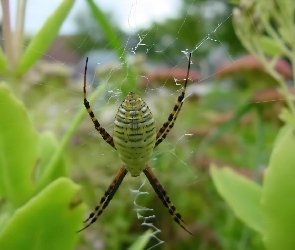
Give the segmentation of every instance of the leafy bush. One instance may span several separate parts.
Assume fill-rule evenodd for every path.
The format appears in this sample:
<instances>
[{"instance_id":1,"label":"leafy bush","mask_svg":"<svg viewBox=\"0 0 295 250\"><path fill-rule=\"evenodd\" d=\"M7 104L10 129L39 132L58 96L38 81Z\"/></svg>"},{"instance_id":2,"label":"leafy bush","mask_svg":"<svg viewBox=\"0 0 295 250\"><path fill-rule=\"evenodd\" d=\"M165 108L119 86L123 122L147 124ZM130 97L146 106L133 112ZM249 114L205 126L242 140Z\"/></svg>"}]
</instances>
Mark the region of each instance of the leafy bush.
<instances>
[{"instance_id":1,"label":"leafy bush","mask_svg":"<svg viewBox=\"0 0 295 250\"><path fill-rule=\"evenodd\" d=\"M221 196L225 199L236 215L239 218L250 227L259 233L267 249L293 249L295 245L295 241L294 237L295 231L294 227L295 215L295 200L293 197L295 190L294 178L295 174L295 158L294 154L295 140L295 114L294 97L284 78L275 69L276 61L281 57L286 57L291 63L294 70L295 60L294 56L295 50L295 43L292 35L295 28L294 21L295 4L290 2L282 1L249 1L241 4L240 8L234 9L234 22L236 32L244 46L256 57L260 60L266 71L271 76L279 83L280 91L286 103L286 107L281 110L280 118L284 125L280 130L273 145L272 151L268 166L263 175L263 183L260 185L241 176L229 168L220 169L213 165L211 167L211 175L217 189Z\"/></svg>"}]
</instances>

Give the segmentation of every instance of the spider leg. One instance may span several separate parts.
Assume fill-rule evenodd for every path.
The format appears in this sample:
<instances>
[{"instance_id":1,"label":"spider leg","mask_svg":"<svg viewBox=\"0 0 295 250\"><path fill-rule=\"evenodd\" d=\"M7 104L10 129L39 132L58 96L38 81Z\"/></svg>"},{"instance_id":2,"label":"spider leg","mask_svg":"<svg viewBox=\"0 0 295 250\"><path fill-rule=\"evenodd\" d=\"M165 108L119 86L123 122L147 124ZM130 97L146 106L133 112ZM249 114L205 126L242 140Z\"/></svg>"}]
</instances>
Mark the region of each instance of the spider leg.
<instances>
[{"instance_id":1,"label":"spider leg","mask_svg":"<svg viewBox=\"0 0 295 250\"><path fill-rule=\"evenodd\" d=\"M104 195L101 199L99 203L95 208L93 212L91 212L89 216L84 222L85 223L89 221L90 221L85 227L77 231L77 233L82 231L87 228L96 221L98 217L102 214L104 210L108 205L124 178L128 171L126 169L124 165L123 165L113 180L111 184L107 190L106 190Z\"/></svg>"},{"instance_id":2,"label":"spider leg","mask_svg":"<svg viewBox=\"0 0 295 250\"><path fill-rule=\"evenodd\" d=\"M178 114L181 109L186 90L187 84L188 81L190 68L191 56L192 53L189 53L188 67L187 72L185 83L183 87L182 93L179 95L176 103L173 109L173 110L168 117L168 119L162 126L159 130L157 134L156 139L155 147L156 147L165 139L167 135L174 125L175 120L176 121Z\"/></svg>"},{"instance_id":3,"label":"spider leg","mask_svg":"<svg viewBox=\"0 0 295 250\"><path fill-rule=\"evenodd\" d=\"M86 76L88 60L88 57L87 57L85 66L84 77L83 93L84 95L84 105L93 123L95 128L101 135L104 140L114 148L116 149L116 148L113 141L113 137L102 127L101 126L90 107L90 105L87 99L86 98Z\"/></svg>"},{"instance_id":4,"label":"spider leg","mask_svg":"<svg viewBox=\"0 0 295 250\"><path fill-rule=\"evenodd\" d=\"M176 223L182 227L185 231L192 235L193 235L191 232L186 229L185 224L180 214L177 210L176 208L170 200L170 198L169 196L162 185L160 184L158 180L154 174L152 170L149 166L146 166L146 167L143 171L148 179L151 185L164 205L166 207Z\"/></svg>"},{"instance_id":5,"label":"spider leg","mask_svg":"<svg viewBox=\"0 0 295 250\"><path fill-rule=\"evenodd\" d=\"M172 120L169 126L167 126L165 131L156 141L154 148L160 144L166 137L167 135L173 127L179 113L179 111L180 111L183 104L183 102L181 102L179 108L175 113L175 115L174 115Z\"/></svg>"}]
</instances>

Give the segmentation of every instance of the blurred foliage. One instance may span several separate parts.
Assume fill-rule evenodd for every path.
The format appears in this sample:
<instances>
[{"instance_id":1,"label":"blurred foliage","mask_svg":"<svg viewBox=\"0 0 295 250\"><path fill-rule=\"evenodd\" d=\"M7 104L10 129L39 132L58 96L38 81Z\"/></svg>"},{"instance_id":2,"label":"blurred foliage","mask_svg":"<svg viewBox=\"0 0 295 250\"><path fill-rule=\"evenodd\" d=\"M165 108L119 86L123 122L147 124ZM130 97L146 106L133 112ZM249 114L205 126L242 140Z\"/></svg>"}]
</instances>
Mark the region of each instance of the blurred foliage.
<instances>
[{"instance_id":1,"label":"blurred foliage","mask_svg":"<svg viewBox=\"0 0 295 250\"><path fill-rule=\"evenodd\" d=\"M294 87L290 87L287 82L287 75L279 71L279 58L287 58L291 64L293 71L290 76L294 81L295 56L294 38L292 34L295 30L294 19L295 7L295 3L274 1L241 1L239 8L235 8L233 17L236 32L245 47L258 59L265 70L279 85L279 91L287 106L280 110L279 118L284 124L277 135L269 161L268 167L263 176L263 183L259 185L240 177L235 173L227 169L219 170L212 165L211 174L218 191L231 207L236 215L245 223L259 233L266 249L293 249L295 244L293 236L295 232L292 222L295 220L294 212L295 206L295 199L290 198L295 191L295 187L293 179L295 169L294 166L295 160L293 151L295 144L295 117L294 94ZM237 194L236 190L240 190L240 194Z\"/></svg>"},{"instance_id":2,"label":"blurred foliage","mask_svg":"<svg viewBox=\"0 0 295 250\"><path fill-rule=\"evenodd\" d=\"M161 23L152 23L151 28L139 30L138 34L143 38L143 42L148 46L138 46L138 52L144 52L148 50L149 54L149 59L160 60L163 56L161 52L175 64L176 64L179 59L179 52L186 49L193 50L202 43L203 39L210 37L210 39L224 41L223 46L227 47L228 53L235 55L234 54L241 52L242 47L233 30L232 22L228 18L231 13L231 6L225 1L211 1L199 0L195 1L187 0L182 2L182 6L177 17L167 19ZM212 48L212 44L208 41L198 48L198 52L196 56L200 58L207 56ZM223 24L216 30L215 30L220 24Z\"/></svg>"},{"instance_id":3,"label":"blurred foliage","mask_svg":"<svg viewBox=\"0 0 295 250\"><path fill-rule=\"evenodd\" d=\"M100 32L104 29L102 24L98 25L93 15L80 15L76 17L77 28L79 31L75 38L81 46L80 52L85 53L90 50L105 49L113 49L112 41L118 39L122 41L122 49L131 50L136 50L136 52L145 53L148 51L148 60L160 61L164 59L161 52L165 52L165 57L175 65L179 60L180 52L186 49L192 50L208 36L212 39L223 41L222 46L225 46L229 54L234 55L241 52L243 48L234 31L230 17L231 11L231 5L226 1L187 0L182 2L181 6L176 17L166 19L162 22L154 22L149 27L138 30L133 34L128 34L118 28L115 24L116 18L109 13L104 14L108 18L108 22L113 24L113 28L116 34L111 39L105 39L109 36L104 32ZM206 57L213 45L209 42L204 44L198 50L198 57ZM144 43L146 46L138 46L139 43ZM219 28L215 31L219 24L223 24ZM85 41L86 36L90 38ZM89 3L93 0L87 0ZM73 46L73 44L68 45Z\"/></svg>"},{"instance_id":4,"label":"blurred foliage","mask_svg":"<svg viewBox=\"0 0 295 250\"><path fill-rule=\"evenodd\" d=\"M226 47L228 55L242 53L242 48L237 36L248 51L257 57L263 68L237 69L224 76L214 72L213 77L189 85L188 94L174 127L167 138L155 151L150 163L174 204L182 215L189 229L195 236L191 237L175 223L150 186L146 184L140 189L150 194L137 196L129 189L138 190L145 178L126 176L119 190L99 220L80 234L74 234L82 225L85 208L77 194L78 187L71 179L83 186L82 198L91 210L97 205L121 164L117 152L104 142L94 129L82 103L82 79L73 79L71 70L57 62L51 64L38 61L56 35L74 1L64 1L25 48L25 52L13 49L13 41L18 41L17 47L23 48L23 39L7 38L7 18L3 17L3 30L4 42L0 55L0 74L7 79L0 89L2 107L0 117L0 145L2 153L0 157L0 225L0 249L32 249L33 242L36 249L107 249L145 249L159 243L150 233L155 232L155 227L144 228L140 225L145 217L155 215L154 219L147 220L162 231L155 235L164 242L155 249L265 249L291 248L293 231L292 226L294 206L291 194L295 191L292 182L294 160L292 154L294 131L294 99L284 78L275 68L278 59L285 56L294 68L294 45L289 34L293 34L294 24L277 18L289 13L292 6L277 5L275 1L262 4L249 1L249 5L234 10L234 27L230 19L231 6L223 1L184 1L177 17L153 24L148 28L128 36L112 23L108 14L102 12L93 0L88 0L90 22L81 25L81 33L73 38L77 44L82 44L81 54L94 49L112 49L118 57L118 65L111 64L97 70L95 76L100 80L96 89L87 88L91 105L102 126L111 133L114 116L124 95L130 90L140 93L154 114L158 129L165 122L175 103L185 76L172 86L168 81L155 79L143 86L141 76L148 78L150 67L147 61L164 61L172 70L179 63L185 49L193 50L192 71L198 68L197 57L207 59L207 54L220 45ZM271 102L260 92L274 87L278 82L280 87ZM143 38L145 46L139 46L134 57L128 58L138 41L138 35ZM210 88L204 95L198 91L203 85ZM196 50L196 46L209 35L209 39ZM86 84L93 87L94 80L90 77ZM134 204L135 200L137 204L154 210L142 209ZM220 72L230 69L229 65L221 68ZM15 238L21 229L23 236ZM212 16L207 14L210 7ZM5 13L10 13L3 5ZM253 30L253 20L257 29ZM261 196L265 198L261 206ZM144 217L138 219L137 213Z\"/></svg>"},{"instance_id":5,"label":"blurred foliage","mask_svg":"<svg viewBox=\"0 0 295 250\"><path fill-rule=\"evenodd\" d=\"M0 249L73 249L77 241L78 236L71 232L72 228L78 227L81 223L82 216L86 206L81 204L81 200L77 199L76 195L79 188L68 178L69 174L66 166L65 155L60 153L63 151L52 132L37 133L29 116L29 112L21 100L23 96L22 85L25 75L32 66L48 48L54 38L75 1L69 0L61 3L29 44L25 51L23 51L23 30L25 6L25 1L19 1L16 32L12 32L10 24L9 1L2 1L3 19L3 48L0 52L0 74L6 80L0 83L0 96L1 102L0 119L0 195L1 199L0 214ZM59 153L59 158L51 159ZM60 229L63 233L63 237L60 237Z\"/></svg>"}]
</instances>

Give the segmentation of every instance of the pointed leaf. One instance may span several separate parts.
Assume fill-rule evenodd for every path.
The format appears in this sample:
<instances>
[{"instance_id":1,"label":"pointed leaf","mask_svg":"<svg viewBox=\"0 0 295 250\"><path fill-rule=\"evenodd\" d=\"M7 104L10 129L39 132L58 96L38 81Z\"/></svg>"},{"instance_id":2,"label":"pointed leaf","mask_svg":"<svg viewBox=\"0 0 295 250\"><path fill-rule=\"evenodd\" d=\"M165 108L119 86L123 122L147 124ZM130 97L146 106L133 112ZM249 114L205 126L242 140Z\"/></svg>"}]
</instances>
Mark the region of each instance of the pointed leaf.
<instances>
[{"instance_id":1,"label":"pointed leaf","mask_svg":"<svg viewBox=\"0 0 295 250\"><path fill-rule=\"evenodd\" d=\"M25 108L23 104L19 102L11 92L4 84L0 84L0 98L1 102L0 115L0 196L8 201L17 207L23 204L31 195L33 187L33 181L32 176L33 170L37 162L38 145L37 143L38 139L37 134L29 119Z\"/></svg>"},{"instance_id":2,"label":"pointed leaf","mask_svg":"<svg viewBox=\"0 0 295 250\"><path fill-rule=\"evenodd\" d=\"M151 236L153 233L151 229L147 229L145 233L136 240L128 249L129 250L138 250L145 249L148 243L151 239L152 238Z\"/></svg>"},{"instance_id":3,"label":"pointed leaf","mask_svg":"<svg viewBox=\"0 0 295 250\"><path fill-rule=\"evenodd\" d=\"M40 158L37 171L37 180L39 180L44 172L52 156L58 149L58 145L59 147L57 140L52 132L48 131L40 135L39 140L39 151ZM58 178L64 176L64 177L68 176L68 175L63 154L58 160L56 163L56 166L51 174L51 175L52 176L47 179L47 184L44 185L46 185Z\"/></svg>"},{"instance_id":4,"label":"pointed leaf","mask_svg":"<svg viewBox=\"0 0 295 250\"><path fill-rule=\"evenodd\" d=\"M263 36L258 38L258 43L260 44L260 48L264 51L265 54L272 57L281 56L285 53L284 52L283 50L274 40L267 36Z\"/></svg>"},{"instance_id":5,"label":"pointed leaf","mask_svg":"<svg viewBox=\"0 0 295 250\"><path fill-rule=\"evenodd\" d=\"M93 0L87 0L88 5L97 23L102 30L104 34L107 38L112 49L116 52L119 59L122 64L122 67L124 71L128 77L128 81L122 85L120 86L123 96L125 96L129 93L130 89L132 89L136 88L136 75L132 72L132 68L127 66L126 59L126 55L125 50L126 50L119 38L118 33L114 28L109 20L109 18L107 14L105 14Z\"/></svg>"},{"instance_id":6,"label":"pointed leaf","mask_svg":"<svg viewBox=\"0 0 295 250\"><path fill-rule=\"evenodd\" d=\"M67 146L69 142L76 130L83 118L83 117L87 115L87 113L83 104L82 103L80 108L76 113L75 117L61 140L59 144L57 149L51 157L43 171L35 191L36 193L40 190L44 188L52 178L53 175L59 170L55 169L59 167L58 163L61 159L62 158ZM102 82L96 89L93 93L89 98L90 103L92 103L96 97L100 95L104 92L107 85L107 82Z\"/></svg>"},{"instance_id":7,"label":"pointed leaf","mask_svg":"<svg viewBox=\"0 0 295 250\"><path fill-rule=\"evenodd\" d=\"M294 249L295 243L295 230L294 226L295 220L295 200L294 196L295 190L295 183L294 179L295 173L295 156L294 152L295 146L295 130L293 125L287 125L281 129L275 144L275 146L271 155L269 166L265 174L262 196L262 207L265 217L265 238L264 238L267 249Z\"/></svg>"},{"instance_id":8,"label":"pointed leaf","mask_svg":"<svg viewBox=\"0 0 295 250\"><path fill-rule=\"evenodd\" d=\"M32 39L19 63L17 70L18 74L23 74L45 53L56 36L60 28L72 7L75 1L73 0L64 0L50 17L49 17L45 23L36 35Z\"/></svg>"},{"instance_id":9,"label":"pointed leaf","mask_svg":"<svg viewBox=\"0 0 295 250\"><path fill-rule=\"evenodd\" d=\"M75 244L79 236L76 232L81 226L82 217L85 211L85 206L76 204L73 201L79 187L70 180L66 178L60 178L48 186L41 192L22 207L15 211L11 219L0 235L0 249L19 250L36 250L69 249L74 249Z\"/></svg>"},{"instance_id":10,"label":"pointed leaf","mask_svg":"<svg viewBox=\"0 0 295 250\"><path fill-rule=\"evenodd\" d=\"M264 227L263 217L260 205L261 193L261 187L255 183L240 175L235 172L229 168L219 168L213 165L212 164L210 173L214 183L219 193L228 204L233 210L237 217L250 227L258 232L263 233Z\"/></svg>"},{"instance_id":11,"label":"pointed leaf","mask_svg":"<svg viewBox=\"0 0 295 250\"><path fill-rule=\"evenodd\" d=\"M0 72L1 74L5 74L7 70L6 59L4 53L3 55L3 51L0 46Z\"/></svg>"}]
</instances>

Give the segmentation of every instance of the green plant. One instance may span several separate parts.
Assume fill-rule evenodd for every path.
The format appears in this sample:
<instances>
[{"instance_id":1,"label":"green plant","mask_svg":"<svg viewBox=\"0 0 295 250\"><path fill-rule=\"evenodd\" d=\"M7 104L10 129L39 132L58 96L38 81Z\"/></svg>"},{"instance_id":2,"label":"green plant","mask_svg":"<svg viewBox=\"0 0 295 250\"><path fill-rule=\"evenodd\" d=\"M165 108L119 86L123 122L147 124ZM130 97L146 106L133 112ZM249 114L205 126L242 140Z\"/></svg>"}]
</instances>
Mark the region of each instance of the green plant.
<instances>
[{"instance_id":1,"label":"green plant","mask_svg":"<svg viewBox=\"0 0 295 250\"><path fill-rule=\"evenodd\" d=\"M65 0L47 20L41 29L32 39L28 45L24 46L24 29L25 1L18 1L18 7L16 31L14 34L10 28L9 1L2 1L3 17L3 32L4 50L0 50L0 74L6 77L7 81L0 84L0 97L1 101L0 120L0 193L1 200L0 207L0 249L73 249L81 235L75 233L81 226L85 212L85 206L77 196L79 187L70 179L66 158L66 150L68 145L83 117L87 114L81 101L81 106L59 142L51 131L37 133L32 122L32 112L25 106L27 95L33 92L38 98L42 93L37 87L31 92L23 92L24 76L46 51L56 36L64 20L75 2L74 0ZM104 14L94 5L92 1L88 1L90 7L98 21L104 28L104 32L113 35L112 28L106 21ZM119 41L115 39L112 45L116 47L127 75L127 67L124 52L121 48ZM106 84L101 82L99 86L89 98L91 102L105 91ZM134 242L133 248L142 249L147 244L148 235ZM134 85L134 79L128 82Z\"/></svg>"},{"instance_id":2,"label":"green plant","mask_svg":"<svg viewBox=\"0 0 295 250\"><path fill-rule=\"evenodd\" d=\"M68 176L64 158L60 157L55 166L44 181L42 186L40 186L40 180L44 179L44 175L47 170L47 165L51 158L59 148L56 140L53 134L48 132L38 135L28 117L27 111L22 103L16 99L7 86L3 82L0 86L0 98L2 103L0 113L1 120L0 124L0 149L1 153L0 162L0 193L2 198L1 213L0 249L72 249L78 237L73 233L73 228L77 228L80 224L86 206L79 205L80 202L75 201L75 196L78 190L78 186L69 179L62 176ZM63 237L59 237L61 232L63 232ZM16 233L20 237L15 237Z\"/></svg>"},{"instance_id":3,"label":"green plant","mask_svg":"<svg viewBox=\"0 0 295 250\"><path fill-rule=\"evenodd\" d=\"M264 174L262 186L240 175L228 168L218 168L212 164L211 169L211 176L218 191L240 219L250 227L260 234L266 248L269 249L293 249L295 244L294 236L295 232L293 225L295 220L295 200L293 196L295 189L294 181L295 171L294 167L295 163L294 151L295 143L295 117L294 97L290 92L287 84L284 79L274 68L276 62L280 57L284 57L288 58L292 65L293 71L293 80L295 72L295 43L293 34L295 30L294 19L295 3L287 1L247 1L234 10L234 20L235 30L238 36L245 47L247 49L260 60L267 72L279 83L280 89L286 103L286 108L282 109L279 117L284 122L284 126L280 130L274 143L268 167Z\"/></svg>"},{"instance_id":4,"label":"green plant","mask_svg":"<svg viewBox=\"0 0 295 250\"><path fill-rule=\"evenodd\" d=\"M79 187L69 179L63 152L73 130L68 132L63 139L64 144L59 144L52 132L37 133L30 119L28 111L24 105L15 95L22 96L21 89L22 78L31 67L48 48L57 33L73 4L74 0L68 0L62 2L55 12L51 15L23 53L23 20L25 8L25 1L19 1L16 32L12 33L10 26L9 1L2 1L3 15L3 27L5 56L0 49L0 74L6 77L7 81L0 84L0 97L1 101L0 118L0 189L1 203L0 210L1 214L0 219L1 223L0 232L0 249L73 249L78 239L75 230L81 223L86 207L75 197Z\"/></svg>"}]
</instances>

